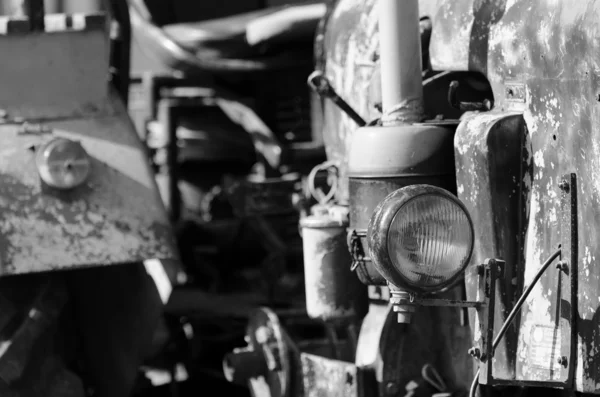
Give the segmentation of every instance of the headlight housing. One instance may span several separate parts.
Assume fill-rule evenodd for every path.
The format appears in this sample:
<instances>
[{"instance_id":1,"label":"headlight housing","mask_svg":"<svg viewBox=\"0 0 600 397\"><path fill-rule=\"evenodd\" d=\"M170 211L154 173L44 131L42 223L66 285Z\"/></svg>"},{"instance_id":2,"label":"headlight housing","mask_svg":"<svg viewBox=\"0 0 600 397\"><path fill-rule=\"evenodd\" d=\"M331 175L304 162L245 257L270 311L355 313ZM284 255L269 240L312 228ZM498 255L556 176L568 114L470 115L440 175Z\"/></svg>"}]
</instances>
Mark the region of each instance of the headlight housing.
<instances>
[{"instance_id":1,"label":"headlight housing","mask_svg":"<svg viewBox=\"0 0 600 397\"><path fill-rule=\"evenodd\" d=\"M371 257L376 268L389 282L396 286L415 293L434 292L448 288L462 276L472 254L474 242L474 232L472 220L464 205L454 195L443 189L428 185L414 185L399 189L387 196L376 208L368 226L367 238Z\"/></svg>"},{"instance_id":2,"label":"headlight housing","mask_svg":"<svg viewBox=\"0 0 600 397\"><path fill-rule=\"evenodd\" d=\"M48 185L54 188L61 189L71 189L83 184L90 174L91 164L91 159L80 143L66 138L55 138L36 149L36 165L41 179Z\"/></svg>"}]
</instances>

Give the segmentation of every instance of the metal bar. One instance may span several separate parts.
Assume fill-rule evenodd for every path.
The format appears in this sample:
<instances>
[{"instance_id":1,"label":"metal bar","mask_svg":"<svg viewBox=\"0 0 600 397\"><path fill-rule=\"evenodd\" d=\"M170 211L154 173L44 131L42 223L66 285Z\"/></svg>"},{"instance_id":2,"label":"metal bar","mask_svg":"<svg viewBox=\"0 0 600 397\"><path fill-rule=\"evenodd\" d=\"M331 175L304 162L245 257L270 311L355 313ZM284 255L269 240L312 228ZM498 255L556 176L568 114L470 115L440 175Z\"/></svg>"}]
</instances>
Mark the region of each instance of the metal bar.
<instances>
[{"instance_id":1,"label":"metal bar","mask_svg":"<svg viewBox=\"0 0 600 397\"><path fill-rule=\"evenodd\" d=\"M422 306L445 307L449 307L472 308L479 308L485 306L485 302L473 301L450 300L440 299L417 299L412 302L403 300L401 303L402 305L411 306Z\"/></svg>"},{"instance_id":2,"label":"metal bar","mask_svg":"<svg viewBox=\"0 0 600 397\"><path fill-rule=\"evenodd\" d=\"M383 123L388 124L420 121L423 111L422 64L419 9L418 0L381 0L379 5L380 9L379 22L380 52L382 91Z\"/></svg>"},{"instance_id":3,"label":"metal bar","mask_svg":"<svg viewBox=\"0 0 600 397\"><path fill-rule=\"evenodd\" d=\"M493 386L517 386L521 387L552 388L568 388L569 384L566 382L536 381L520 380L515 380L511 379L507 380L499 379L494 379Z\"/></svg>"},{"instance_id":4,"label":"metal bar","mask_svg":"<svg viewBox=\"0 0 600 397\"><path fill-rule=\"evenodd\" d=\"M563 378L566 384L572 385L575 375L578 352L578 335L576 327L579 320L579 315L577 310L578 304L578 248L579 242L578 238L577 181L577 175L573 173L562 176L561 189L561 258L564 268L560 273L561 277L564 271L568 276L568 280L562 288L562 294L570 294L567 299L571 300L565 308L560 310L556 320L560 321L562 338L561 349L562 356L567 358L566 374ZM562 318L568 313L568 319ZM563 302L559 300L559 305Z\"/></svg>"},{"instance_id":5,"label":"metal bar","mask_svg":"<svg viewBox=\"0 0 600 397\"><path fill-rule=\"evenodd\" d=\"M168 139L166 146L166 162L164 171L166 172L168 183L168 205L170 218L174 224L179 220L181 209L180 194L178 186L179 177L178 156L177 123L177 119L179 107L176 100L168 99L162 99L159 103L159 122L163 125L166 130Z\"/></svg>"}]
</instances>

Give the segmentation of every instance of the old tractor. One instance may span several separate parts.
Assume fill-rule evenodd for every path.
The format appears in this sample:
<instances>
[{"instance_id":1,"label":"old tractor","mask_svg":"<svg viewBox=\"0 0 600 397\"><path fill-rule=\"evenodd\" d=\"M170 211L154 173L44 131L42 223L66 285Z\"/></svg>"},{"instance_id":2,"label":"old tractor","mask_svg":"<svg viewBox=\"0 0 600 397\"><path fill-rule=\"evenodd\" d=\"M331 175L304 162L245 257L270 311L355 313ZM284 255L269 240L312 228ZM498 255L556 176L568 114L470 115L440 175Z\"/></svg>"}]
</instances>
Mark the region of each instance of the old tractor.
<instances>
[{"instance_id":1,"label":"old tractor","mask_svg":"<svg viewBox=\"0 0 600 397\"><path fill-rule=\"evenodd\" d=\"M506 396L591 395L600 393L598 363L598 290L600 274L595 265L600 254L596 232L600 221L598 106L598 21L600 6L596 1L524 0L341 0L330 2L315 41L316 68L308 83L323 95L323 135L329 161L319 169L335 169L332 191L300 221L304 247L307 316L331 326L330 348L317 351L305 340L294 339L286 326L267 307L257 312L247 327L247 346L236 349L224 359L224 370L231 381L248 384L254 396Z\"/></svg>"}]
</instances>

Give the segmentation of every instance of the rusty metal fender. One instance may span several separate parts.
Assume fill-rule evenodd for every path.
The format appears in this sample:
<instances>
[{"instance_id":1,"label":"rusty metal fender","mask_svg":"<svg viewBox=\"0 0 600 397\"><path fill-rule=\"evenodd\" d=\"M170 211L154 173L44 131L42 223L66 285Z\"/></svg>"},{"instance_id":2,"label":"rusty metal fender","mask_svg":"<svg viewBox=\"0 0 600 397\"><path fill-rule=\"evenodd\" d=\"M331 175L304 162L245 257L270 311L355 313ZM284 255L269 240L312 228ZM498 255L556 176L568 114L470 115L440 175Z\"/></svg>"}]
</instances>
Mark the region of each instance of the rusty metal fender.
<instances>
[{"instance_id":1,"label":"rusty metal fender","mask_svg":"<svg viewBox=\"0 0 600 397\"><path fill-rule=\"evenodd\" d=\"M0 125L0 275L29 273L86 266L128 263L151 259L177 258L171 226L160 198L144 147L135 130L124 105L108 81L109 25L103 15L46 15L45 31L30 33L27 18L0 18L0 53L9 54L0 65L0 107L3 116ZM91 174L84 184L70 191L57 191L41 183L31 149L54 137L64 137L79 141L92 159ZM23 129L23 123L40 124L43 128Z\"/></svg>"},{"instance_id":2,"label":"rusty metal fender","mask_svg":"<svg viewBox=\"0 0 600 397\"><path fill-rule=\"evenodd\" d=\"M522 164L523 140L526 133L525 124L521 114L503 113L480 113L468 114L464 117L455 134L455 155L458 196L465 205L472 218L477 238L472 258L466 272L467 299L473 300L477 299L478 283L477 266L481 264L488 258L502 257L506 262L505 277L497 289L494 329L499 329L505 317L506 310L512 307L522 286L522 270L519 265L522 261L522 245L526 216L523 205L528 193L521 189L530 185L530 176L526 173L528 164ZM499 346L494 357L493 374L495 378L512 379L515 375L517 321L516 327L509 330L507 336ZM479 332L473 312L469 312L475 333ZM479 339L476 334L474 339Z\"/></svg>"},{"instance_id":3,"label":"rusty metal fender","mask_svg":"<svg viewBox=\"0 0 600 397\"><path fill-rule=\"evenodd\" d=\"M524 0L483 2L470 1L445 1L434 22L431 49L432 64L437 68L476 71L486 75L492 86L497 110L521 112L527 129L531 180L524 206L529 213L524 241L524 259L521 263L525 285L529 282L539 266L568 236L561 236L561 182L565 175L576 174L577 206L579 236L574 248L580 253L577 259L578 299L572 304L578 309L576 361L567 364L574 367L574 388L580 392L600 394L600 384L597 330L600 326L600 302L597 295L600 282L600 244L597 236L600 231L600 111L597 98L600 88L598 53L600 49L598 21L600 17L600 3L591 0L571 1L542 0L534 2ZM516 379L544 380L533 370L532 352L538 350L533 329L554 324L553 302L557 291L554 278L541 279L541 286L533 292L523 308L518 334L517 359L519 363ZM545 371L552 371L554 348L546 350Z\"/></svg>"},{"instance_id":4,"label":"rusty metal fender","mask_svg":"<svg viewBox=\"0 0 600 397\"><path fill-rule=\"evenodd\" d=\"M134 262L152 258L163 259L176 257L171 228L141 143L132 128L124 109L111 116L46 122L46 126L53 130L47 134L21 134L19 125L0 125L1 144L0 149L0 275L43 271L61 268ZM57 191L41 183L31 148L57 136L78 140L93 160L91 174L85 184L70 191Z\"/></svg>"}]
</instances>

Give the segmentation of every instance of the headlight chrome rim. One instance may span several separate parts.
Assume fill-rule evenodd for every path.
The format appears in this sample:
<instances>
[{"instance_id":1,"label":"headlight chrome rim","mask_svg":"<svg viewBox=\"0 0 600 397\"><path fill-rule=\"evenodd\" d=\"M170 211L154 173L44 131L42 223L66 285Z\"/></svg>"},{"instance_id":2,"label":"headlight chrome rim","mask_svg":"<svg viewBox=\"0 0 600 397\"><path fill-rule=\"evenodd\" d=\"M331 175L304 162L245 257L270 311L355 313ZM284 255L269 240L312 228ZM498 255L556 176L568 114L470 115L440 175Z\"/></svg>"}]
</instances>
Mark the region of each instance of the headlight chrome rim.
<instances>
[{"instance_id":1,"label":"headlight chrome rim","mask_svg":"<svg viewBox=\"0 0 600 397\"><path fill-rule=\"evenodd\" d=\"M451 287L463 277L473 255L475 239L475 234L472 219L466 207L456 196L444 189L429 185L422 184L403 187L388 195L375 209L368 226L367 238L370 255L374 265L387 281L395 286L414 293L430 293L441 292ZM470 250L464 262L453 276L436 285L418 285L406 279L396 267L393 262L388 250L388 236L396 214L410 202L423 196L438 196L449 200L458 206L464 213L471 229Z\"/></svg>"}]
</instances>

